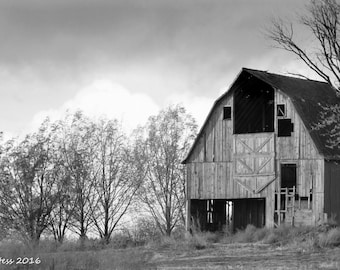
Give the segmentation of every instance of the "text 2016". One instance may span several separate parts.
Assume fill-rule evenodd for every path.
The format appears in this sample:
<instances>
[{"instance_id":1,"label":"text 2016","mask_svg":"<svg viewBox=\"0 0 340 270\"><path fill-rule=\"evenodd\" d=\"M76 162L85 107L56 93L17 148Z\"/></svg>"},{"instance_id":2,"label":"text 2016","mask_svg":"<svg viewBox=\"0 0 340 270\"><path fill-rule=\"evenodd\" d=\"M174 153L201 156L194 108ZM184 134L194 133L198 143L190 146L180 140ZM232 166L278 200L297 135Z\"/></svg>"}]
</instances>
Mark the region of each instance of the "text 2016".
<instances>
[{"instance_id":1,"label":"text 2016","mask_svg":"<svg viewBox=\"0 0 340 270\"><path fill-rule=\"evenodd\" d=\"M38 258L28 257L17 257L16 260L7 258L4 258L0 257L0 264L6 265L19 264L25 265L34 264L40 264L41 262L41 261L38 256Z\"/></svg>"}]
</instances>

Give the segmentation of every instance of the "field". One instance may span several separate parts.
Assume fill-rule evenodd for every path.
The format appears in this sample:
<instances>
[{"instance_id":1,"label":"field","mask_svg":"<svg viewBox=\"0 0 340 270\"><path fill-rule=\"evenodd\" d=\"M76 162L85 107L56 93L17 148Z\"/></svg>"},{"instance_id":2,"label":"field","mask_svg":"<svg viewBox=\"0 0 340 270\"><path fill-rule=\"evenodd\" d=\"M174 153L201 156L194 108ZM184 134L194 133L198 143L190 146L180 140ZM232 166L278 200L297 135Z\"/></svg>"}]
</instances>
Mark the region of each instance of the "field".
<instances>
[{"instance_id":1,"label":"field","mask_svg":"<svg viewBox=\"0 0 340 270\"><path fill-rule=\"evenodd\" d=\"M206 250L185 253L183 254L171 252L162 252L156 253L152 259L153 266L157 269L340 269L340 248L312 251L306 251L299 249L288 247L277 247L267 244L217 244Z\"/></svg>"},{"instance_id":2,"label":"field","mask_svg":"<svg viewBox=\"0 0 340 270\"><path fill-rule=\"evenodd\" d=\"M34 250L30 250L19 245L1 245L1 262L0 269L15 269L58 270L133 269L340 269L340 230L336 228L324 229L312 229L308 228L292 229L284 228L273 230L248 228L244 231L231 235L220 235L208 233L199 233L194 236L186 236L178 239L165 237L151 241L140 246L120 248L102 247L95 245L87 245L84 250L77 250L73 245L66 245L53 251L48 251L47 246ZM4 259L11 259L15 261L12 265L6 265ZM25 264L16 264L19 256Z\"/></svg>"}]
</instances>

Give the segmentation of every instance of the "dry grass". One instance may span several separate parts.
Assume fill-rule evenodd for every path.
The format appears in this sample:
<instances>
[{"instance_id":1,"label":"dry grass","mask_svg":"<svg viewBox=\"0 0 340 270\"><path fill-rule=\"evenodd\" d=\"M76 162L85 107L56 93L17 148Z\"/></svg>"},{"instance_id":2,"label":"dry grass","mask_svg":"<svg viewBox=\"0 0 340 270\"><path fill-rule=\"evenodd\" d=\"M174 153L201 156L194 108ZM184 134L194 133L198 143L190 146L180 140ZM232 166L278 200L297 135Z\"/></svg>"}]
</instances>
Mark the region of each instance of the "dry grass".
<instances>
[{"instance_id":1,"label":"dry grass","mask_svg":"<svg viewBox=\"0 0 340 270\"><path fill-rule=\"evenodd\" d=\"M340 246L340 228L336 227L338 228L332 228L328 231L320 233L318 236L318 245L321 247L331 247Z\"/></svg>"},{"instance_id":2,"label":"dry grass","mask_svg":"<svg viewBox=\"0 0 340 270\"><path fill-rule=\"evenodd\" d=\"M325 224L318 227L299 227L281 226L277 228L257 228L252 225L248 225L245 230L238 230L235 234L225 233L223 237L217 240L218 242L226 244L231 243L260 243L283 246L293 246L297 247L300 246L305 249L310 249L340 246L340 228L332 226L328 224Z\"/></svg>"},{"instance_id":3,"label":"dry grass","mask_svg":"<svg viewBox=\"0 0 340 270\"><path fill-rule=\"evenodd\" d=\"M293 227L281 226L275 229L261 228L260 229L250 225L244 230L231 234L228 229L223 234L219 233L201 232L197 231L192 235L183 231L179 232L171 237L157 237L149 241L143 246L135 246L131 239L121 235L116 237L110 245L105 245L97 240L87 240L82 247L77 241L66 241L61 245L57 245L51 241L47 240L41 241L40 245L34 249L17 241L2 241L0 244L0 253L2 258L10 258L14 259L20 257L39 258L42 264L36 265L32 268L19 267L14 265L10 266L6 265L0 265L0 269L10 269L61 270L68 269L73 270L80 269L84 270L125 269L153 269L156 267L149 261L157 253L162 252L165 254L191 254L205 249L210 252L214 252L219 244L226 245L238 243L256 243L269 245L274 247L279 246L296 250L308 250L312 252L315 249L331 248L340 246L340 228L326 224L318 227Z\"/></svg>"}]
</instances>

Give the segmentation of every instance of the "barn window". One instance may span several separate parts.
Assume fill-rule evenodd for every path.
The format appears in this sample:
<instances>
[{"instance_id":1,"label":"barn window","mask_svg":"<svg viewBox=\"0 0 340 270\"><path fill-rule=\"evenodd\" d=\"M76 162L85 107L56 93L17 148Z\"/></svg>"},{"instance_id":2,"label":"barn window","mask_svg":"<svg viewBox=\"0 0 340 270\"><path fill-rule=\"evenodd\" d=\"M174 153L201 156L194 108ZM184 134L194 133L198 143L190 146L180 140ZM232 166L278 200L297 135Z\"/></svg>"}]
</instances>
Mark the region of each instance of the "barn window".
<instances>
[{"instance_id":1,"label":"barn window","mask_svg":"<svg viewBox=\"0 0 340 270\"><path fill-rule=\"evenodd\" d=\"M234 126L234 133L237 134L258 133L265 132L274 132L274 90L269 85L254 77L250 77L241 85L239 85L234 94L234 104L233 108Z\"/></svg>"},{"instance_id":2,"label":"barn window","mask_svg":"<svg viewBox=\"0 0 340 270\"><path fill-rule=\"evenodd\" d=\"M277 116L280 117L284 117L286 114L285 105L283 104L278 104L277 107Z\"/></svg>"},{"instance_id":3,"label":"barn window","mask_svg":"<svg viewBox=\"0 0 340 270\"><path fill-rule=\"evenodd\" d=\"M291 136L291 132L295 131L294 130L294 126L290 119L279 119L278 122L278 137L287 137Z\"/></svg>"},{"instance_id":4,"label":"barn window","mask_svg":"<svg viewBox=\"0 0 340 270\"><path fill-rule=\"evenodd\" d=\"M223 109L223 120L231 120L231 107L229 106L225 106Z\"/></svg>"}]
</instances>

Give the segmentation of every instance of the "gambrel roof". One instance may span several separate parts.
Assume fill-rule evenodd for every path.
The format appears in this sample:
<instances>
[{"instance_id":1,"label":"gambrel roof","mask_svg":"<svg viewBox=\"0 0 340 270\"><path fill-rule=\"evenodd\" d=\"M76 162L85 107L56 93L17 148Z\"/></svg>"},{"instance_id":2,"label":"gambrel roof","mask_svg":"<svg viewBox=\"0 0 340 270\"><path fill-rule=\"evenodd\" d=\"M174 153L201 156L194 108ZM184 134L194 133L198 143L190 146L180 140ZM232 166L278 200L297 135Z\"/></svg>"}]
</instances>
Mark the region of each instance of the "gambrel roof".
<instances>
[{"instance_id":1,"label":"gambrel roof","mask_svg":"<svg viewBox=\"0 0 340 270\"><path fill-rule=\"evenodd\" d=\"M336 104L340 104L340 99L337 95L333 87L327 83L313 80L309 80L293 77L269 73L265 71L253 70L254 69L243 68L242 70L227 92L216 100L191 149L183 163L185 163L189 157L207 123L207 122L215 108L228 96L232 94L236 87L244 80L250 76L253 76L269 85L274 89L278 90L285 94L289 97L311 136L320 154L324 156L327 159L340 159L340 149L332 148L328 146L328 141L330 132L325 128L321 130L315 130L314 126L317 122L324 107Z\"/></svg>"}]
</instances>

